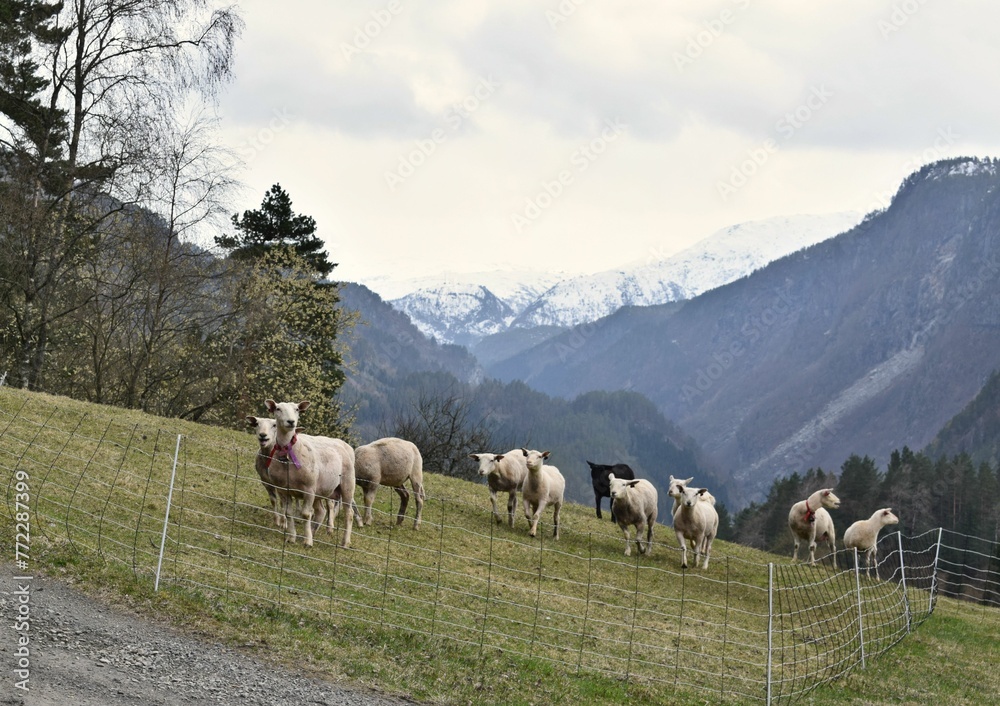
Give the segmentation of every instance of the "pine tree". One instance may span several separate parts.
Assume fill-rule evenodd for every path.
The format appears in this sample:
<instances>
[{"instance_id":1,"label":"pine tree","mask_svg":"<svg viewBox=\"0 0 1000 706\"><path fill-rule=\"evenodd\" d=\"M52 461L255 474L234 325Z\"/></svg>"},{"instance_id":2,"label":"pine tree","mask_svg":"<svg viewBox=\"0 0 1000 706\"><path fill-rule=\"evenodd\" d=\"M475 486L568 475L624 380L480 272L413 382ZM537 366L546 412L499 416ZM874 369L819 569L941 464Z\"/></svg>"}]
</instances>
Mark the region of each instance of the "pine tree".
<instances>
[{"instance_id":1,"label":"pine tree","mask_svg":"<svg viewBox=\"0 0 1000 706\"><path fill-rule=\"evenodd\" d=\"M230 256L239 259L257 259L276 247L292 247L320 277L327 277L337 264L330 262L322 241L316 234L316 222L311 216L293 213L291 199L278 183L266 193L259 210L245 210L242 215L234 214L231 220L238 234L215 237L217 246L229 251Z\"/></svg>"}]
</instances>

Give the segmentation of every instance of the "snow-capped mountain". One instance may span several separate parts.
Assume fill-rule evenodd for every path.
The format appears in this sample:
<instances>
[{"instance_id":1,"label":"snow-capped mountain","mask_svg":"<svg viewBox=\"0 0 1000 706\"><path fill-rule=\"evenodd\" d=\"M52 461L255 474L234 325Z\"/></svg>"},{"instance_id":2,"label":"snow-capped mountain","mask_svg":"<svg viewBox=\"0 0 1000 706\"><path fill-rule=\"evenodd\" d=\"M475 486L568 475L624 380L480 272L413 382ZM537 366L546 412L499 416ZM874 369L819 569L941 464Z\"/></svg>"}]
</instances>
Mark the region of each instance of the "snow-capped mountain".
<instances>
[{"instance_id":1,"label":"snow-capped mountain","mask_svg":"<svg viewBox=\"0 0 1000 706\"><path fill-rule=\"evenodd\" d=\"M657 261L640 261L624 267L591 275L569 276L548 272L501 271L442 275L408 280L372 280L364 283L409 317L423 333L440 341L472 346L486 336L512 328L528 328L547 325L570 326L596 320L626 305L653 305L690 298L750 274L772 261L850 229L861 220L861 214L851 212L826 215L802 215L778 217L735 225L721 230L679 253Z\"/></svg>"}]
</instances>

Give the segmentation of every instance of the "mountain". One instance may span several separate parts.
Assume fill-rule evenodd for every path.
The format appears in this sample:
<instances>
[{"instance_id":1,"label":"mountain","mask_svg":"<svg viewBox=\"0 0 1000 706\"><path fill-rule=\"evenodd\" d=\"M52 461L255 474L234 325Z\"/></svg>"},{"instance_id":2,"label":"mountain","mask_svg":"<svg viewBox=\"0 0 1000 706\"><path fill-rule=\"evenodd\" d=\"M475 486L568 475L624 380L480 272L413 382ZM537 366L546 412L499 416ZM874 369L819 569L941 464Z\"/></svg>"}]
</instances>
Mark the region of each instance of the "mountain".
<instances>
[{"instance_id":1,"label":"mountain","mask_svg":"<svg viewBox=\"0 0 1000 706\"><path fill-rule=\"evenodd\" d=\"M576 277L538 272L486 272L402 281L378 280L368 283L397 308L407 313L422 332L441 341L474 346L488 336L514 329L545 327L569 327L597 320L624 306L660 304L689 298L739 278L780 257L843 232L859 222L860 213L840 213L822 216L812 215L786 216L736 225L721 230L676 255L633 263L619 269Z\"/></svg>"},{"instance_id":2,"label":"mountain","mask_svg":"<svg viewBox=\"0 0 1000 706\"><path fill-rule=\"evenodd\" d=\"M951 457L966 452L976 464L985 462L994 467L1000 466L1000 372L994 372L973 400L947 423L924 450L925 454L933 458L942 456Z\"/></svg>"},{"instance_id":3,"label":"mountain","mask_svg":"<svg viewBox=\"0 0 1000 706\"><path fill-rule=\"evenodd\" d=\"M773 478L816 466L835 471L852 452L880 458L896 447L921 448L980 391L988 377L1000 364L1000 178L996 161L965 158L930 164L906 179L887 210L873 213L850 231L778 260L748 276L674 306L626 307L580 331L566 332L486 369L499 379L519 379L548 394L572 397L588 390L633 390L645 394L729 473L746 502L762 499Z\"/></svg>"}]
</instances>

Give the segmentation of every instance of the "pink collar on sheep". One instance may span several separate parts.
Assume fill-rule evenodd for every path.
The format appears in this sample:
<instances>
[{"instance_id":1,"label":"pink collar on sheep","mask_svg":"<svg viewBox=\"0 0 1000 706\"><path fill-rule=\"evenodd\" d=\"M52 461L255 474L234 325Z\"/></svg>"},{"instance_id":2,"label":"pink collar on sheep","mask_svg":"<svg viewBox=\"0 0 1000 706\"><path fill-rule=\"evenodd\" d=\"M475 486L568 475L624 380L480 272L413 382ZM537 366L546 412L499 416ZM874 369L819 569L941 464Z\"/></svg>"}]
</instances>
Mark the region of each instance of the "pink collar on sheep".
<instances>
[{"instance_id":1,"label":"pink collar on sheep","mask_svg":"<svg viewBox=\"0 0 1000 706\"><path fill-rule=\"evenodd\" d=\"M815 521L815 511L809 508L808 498L805 502L806 512L804 518L807 522L811 523Z\"/></svg>"},{"instance_id":2,"label":"pink collar on sheep","mask_svg":"<svg viewBox=\"0 0 1000 706\"><path fill-rule=\"evenodd\" d=\"M297 458L292 447L297 441L297 434L294 434L292 438L288 444L284 446L275 443L268 457L267 466L269 468L276 454L280 454L277 458L282 461L290 460L296 468L300 468L301 464Z\"/></svg>"}]
</instances>

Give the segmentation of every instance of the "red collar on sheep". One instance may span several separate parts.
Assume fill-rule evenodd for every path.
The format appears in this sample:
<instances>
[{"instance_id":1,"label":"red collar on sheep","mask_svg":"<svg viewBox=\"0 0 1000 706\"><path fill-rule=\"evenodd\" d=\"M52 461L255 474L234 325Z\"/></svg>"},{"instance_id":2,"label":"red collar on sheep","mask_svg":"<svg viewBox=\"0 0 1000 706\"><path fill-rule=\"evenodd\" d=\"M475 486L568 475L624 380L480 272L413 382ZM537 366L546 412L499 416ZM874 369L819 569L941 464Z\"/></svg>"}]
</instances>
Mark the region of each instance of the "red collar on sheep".
<instances>
[{"instance_id":1,"label":"red collar on sheep","mask_svg":"<svg viewBox=\"0 0 1000 706\"><path fill-rule=\"evenodd\" d=\"M290 460L296 468L300 468L301 464L297 458L292 447L297 441L297 434L294 434L292 438L288 444L284 446L275 443L268 457L267 466L269 468L276 454L281 454L277 457L282 461L286 461Z\"/></svg>"},{"instance_id":2,"label":"red collar on sheep","mask_svg":"<svg viewBox=\"0 0 1000 706\"><path fill-rule=\"evenodd\" d=\"M809 508L808 498L805 502L806 512L804 518L807 522L811 523L815 521L815 511Z\"/></svg>"}]
</instances>

